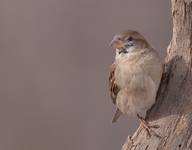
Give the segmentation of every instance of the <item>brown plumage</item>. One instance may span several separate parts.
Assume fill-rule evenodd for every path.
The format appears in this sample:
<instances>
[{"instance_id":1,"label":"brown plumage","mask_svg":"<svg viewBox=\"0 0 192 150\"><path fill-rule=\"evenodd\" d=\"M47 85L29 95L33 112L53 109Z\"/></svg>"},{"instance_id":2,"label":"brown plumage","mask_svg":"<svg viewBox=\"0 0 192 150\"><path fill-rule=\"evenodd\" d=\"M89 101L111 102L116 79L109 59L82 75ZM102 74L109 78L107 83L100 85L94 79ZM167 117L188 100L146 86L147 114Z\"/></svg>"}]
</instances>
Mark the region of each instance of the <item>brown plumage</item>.
<instances>
[{"instance_id":1,"label":"brown plumage","mask_svg":"<svg viewBox=\"0 0 192 150\"><path fill-rule=\"evenodd\" d=\"M112 64L110 68L111 68L111 71L109 77L109 88L110 94L113 104L116 104L116 98L118 93L120 89L119 88L115 82L115 75L114 77L115 71L115 64Z\"/></svg>"},{"instance_id":2,"label":"brown plumage","mask_svg":"<svg viewBox=\"0 0 192 150\"><path fill-rule=\"evenodd\" d=\"M159 85L162 73L162 65L158 53L152 48L141 34L135 31L129 30L128 31L118 32L114 37L111 44L116 50L115 62L111 65L109 79L109 88L110 94L112 101L117 107L117 109L112 122L116 122L116 121L122 113L125 114L138 116L142 123L147 127L146 122L139 114L143 111L147 111L155 102L155 98ZM150 131L150 128L146 129Z\"/></svg>"},{"instance_id":3,"label":"brown plumage","mask_svg":"<svg viewBox=\"0 0 192 150\"><path fill-rule=\"evenodd\" d=\"M111 71L109 77L109 88L110 96L112 100L112 103L115 104L116 104L116 101L117 95L120 90L118 86L115 82L115 78L114 73L115 75L115 71L116 67L115 69L115 64L112 64L110 68L112 69L110 69ZM117 108L113 118L112 121L112 123L116 122L117 120L121 115L122 114L120 110Z\"/></svg>"}]
</instances>

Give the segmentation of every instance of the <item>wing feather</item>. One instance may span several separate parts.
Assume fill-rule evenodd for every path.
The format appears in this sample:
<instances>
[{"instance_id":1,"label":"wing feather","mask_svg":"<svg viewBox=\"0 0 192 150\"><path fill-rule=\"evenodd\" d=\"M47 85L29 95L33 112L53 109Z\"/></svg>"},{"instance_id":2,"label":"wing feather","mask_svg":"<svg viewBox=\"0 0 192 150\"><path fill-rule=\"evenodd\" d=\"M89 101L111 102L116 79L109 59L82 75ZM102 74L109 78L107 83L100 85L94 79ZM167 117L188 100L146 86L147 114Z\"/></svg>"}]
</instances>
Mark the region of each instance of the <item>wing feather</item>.
<instances>
[{"instance_id":1,"label":"wing feather","mask_svg":"<svg viewBox=\"0 0 192 150\"><path fill-rule=\"evenodd\" d=\"M115 75L114 77L115 73L116 66L117 65L113 64L111 66L109 78L109 90L110 94L113 104L116 104L116 99L117 95L120 90L115 81Z\"/></svg>"},{"instance_id":2,"label":"wing feather","mask_svg":"<svg viewBox=\"0 0 192 150\"><path fill-rule=\"evenodd\" d=\"M111 66L110 70L109 81L109 90L112 101L113 104L116 105L116 101L117 95L120 90L120 89L116 83L115 78L115 74L116 66L114 62ZM113 123L115 123L121 115L123 113L118 109L120 108L116 108L116 111L113 117L112 122Z\"/></svg>"}]
</instances>

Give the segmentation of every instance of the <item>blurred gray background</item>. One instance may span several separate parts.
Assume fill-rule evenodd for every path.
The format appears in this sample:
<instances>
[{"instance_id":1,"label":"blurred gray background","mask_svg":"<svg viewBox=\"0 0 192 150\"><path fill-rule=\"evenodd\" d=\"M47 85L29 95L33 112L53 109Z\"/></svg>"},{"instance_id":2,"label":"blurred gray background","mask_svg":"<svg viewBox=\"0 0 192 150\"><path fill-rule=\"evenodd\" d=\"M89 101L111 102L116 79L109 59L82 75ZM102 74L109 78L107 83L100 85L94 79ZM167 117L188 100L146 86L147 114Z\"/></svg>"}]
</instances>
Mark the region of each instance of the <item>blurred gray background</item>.
<instances>
[{"instance_id":1,"label":"blurred gray background","mask_svg":"<svg viewBox=\"0 0 192 150\"><path fill-rule=\"evenodd\" d=\"M113 61L115 51L108 46L115 32L127 29L135 29L142 33L148 40L154 48L158 49L163 59L170 39L172 30L170 2L167 0L83 0L0 0L0 109L0 150L115 150L120 149L128 134L132 134L139 124L136 119L125 116L119 119L118 123L112 125L111 120L114 112L114 108L109 97L107 84L108 78L109 66Z\"/></svg>"}]
</instances>

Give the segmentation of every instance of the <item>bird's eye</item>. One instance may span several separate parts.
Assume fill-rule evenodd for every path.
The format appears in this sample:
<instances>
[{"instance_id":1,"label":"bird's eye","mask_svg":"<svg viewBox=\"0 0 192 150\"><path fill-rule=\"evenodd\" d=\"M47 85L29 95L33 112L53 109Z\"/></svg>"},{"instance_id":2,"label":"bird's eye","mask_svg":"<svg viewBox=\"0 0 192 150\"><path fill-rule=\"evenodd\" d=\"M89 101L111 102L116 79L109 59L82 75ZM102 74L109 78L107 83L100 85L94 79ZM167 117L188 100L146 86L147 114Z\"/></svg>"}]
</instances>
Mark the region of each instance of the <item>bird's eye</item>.
<instances>
[{"instance_id":1,"label":"bird's eye","mask_svg":"<svg viewBox=\"0 0 192 150\"><path fill-rule=\"evenodd\" d=\"M133 38L131 36L126 40L130 41L133 41Z\"/></svg>"},{"instance_id":2,"label":"bird's eye","mask_svg":"<svg viewBox=\"0 0 192 150\"><path fill-rule=\"evenodd\" d=\"M121 40L120 36L119 38L118 36L117 40Z\"/></svg>"}]
</instances>

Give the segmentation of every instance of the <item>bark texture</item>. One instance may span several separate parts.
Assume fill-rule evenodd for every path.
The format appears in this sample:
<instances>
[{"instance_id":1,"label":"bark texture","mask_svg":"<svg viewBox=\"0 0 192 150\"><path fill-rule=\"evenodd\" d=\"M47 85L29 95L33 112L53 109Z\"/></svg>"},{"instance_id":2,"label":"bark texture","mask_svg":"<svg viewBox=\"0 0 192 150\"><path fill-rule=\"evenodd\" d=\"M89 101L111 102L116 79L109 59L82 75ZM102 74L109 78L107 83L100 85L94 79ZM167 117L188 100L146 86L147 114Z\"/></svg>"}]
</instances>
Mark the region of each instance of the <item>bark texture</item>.
<instances>
[{"instance_id":1,"label":"bark texture","mask_svg":"<svg viewBox=\"0 0 192 150\"><path fill-rule=\"evenodd\" d=\"M173 30L173 34L172 39L169 46L167 50L167 54L164 67L164 72L159 90L157 96L157 101L153 108L147 112L147 119L151 125L158 125L161 127L154 130L162 137L160 138L155 136L147 137L146 132L141 126L139 127L132 137L128 137L125 143L122 148L122 150L192 150L192 0L171 0L172 4Z\"/></svg>"}]
</instances>

